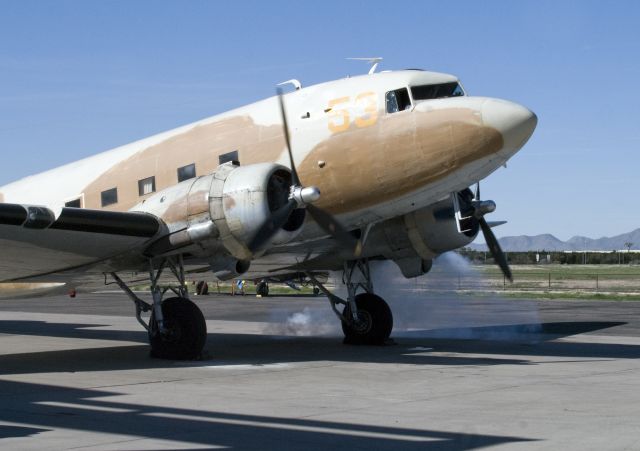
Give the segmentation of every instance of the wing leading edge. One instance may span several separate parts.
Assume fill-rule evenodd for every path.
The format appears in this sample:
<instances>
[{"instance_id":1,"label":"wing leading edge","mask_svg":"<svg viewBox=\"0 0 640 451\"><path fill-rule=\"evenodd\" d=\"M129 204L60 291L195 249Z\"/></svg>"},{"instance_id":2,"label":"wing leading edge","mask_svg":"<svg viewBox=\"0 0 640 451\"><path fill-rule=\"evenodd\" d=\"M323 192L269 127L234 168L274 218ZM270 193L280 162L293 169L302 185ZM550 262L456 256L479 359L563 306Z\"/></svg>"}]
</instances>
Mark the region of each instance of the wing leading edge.
<instances>
[{"instance_id":1,"label":"wing leading edge","mask_svg":"<svg viewBox=\"0 0 640 451\"><path fill-rule=\"evenodd\" d=\"M129 254L134 261L141 257L144 245L161 231L162 222L153 215L137 212L116 212L71 208L63 208L60 214L56 216L53 211L45 207L13 204L0 204L0 281L9 281L22 280L50 274L54 274L77 268L87 267L123 254Z\"/></svg>"}]
</instances>

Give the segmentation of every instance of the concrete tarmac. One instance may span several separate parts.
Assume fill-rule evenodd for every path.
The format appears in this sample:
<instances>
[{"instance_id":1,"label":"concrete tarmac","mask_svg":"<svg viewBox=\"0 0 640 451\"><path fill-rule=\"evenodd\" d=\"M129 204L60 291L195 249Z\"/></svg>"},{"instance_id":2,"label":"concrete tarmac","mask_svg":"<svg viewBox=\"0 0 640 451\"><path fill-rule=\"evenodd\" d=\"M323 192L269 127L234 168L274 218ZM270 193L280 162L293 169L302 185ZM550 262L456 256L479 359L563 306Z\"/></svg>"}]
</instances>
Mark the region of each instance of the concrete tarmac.
<instances>
[{"instance_id":1,"label":"concrete tarmac","mask_svg":"<svg viewBox=\"0 0 640 451\"><path fill-rule=\"evenodd\" d=\"M144 330L134 321L132 303L120 293L83 294L74 299L59 296L0 301L0 449L84 449L99 450L202 449L463 450L483 448L513 450L550 449L570 450L640 449L640 302L540 301L461 297L451 294L416 294L391 303L395 315L394 345L375 347L343 346L340 329L324 298L211 296L196 298L207 318L209 334L203 360L184 362L150 359Z\"/></svg>"}]
</instances>

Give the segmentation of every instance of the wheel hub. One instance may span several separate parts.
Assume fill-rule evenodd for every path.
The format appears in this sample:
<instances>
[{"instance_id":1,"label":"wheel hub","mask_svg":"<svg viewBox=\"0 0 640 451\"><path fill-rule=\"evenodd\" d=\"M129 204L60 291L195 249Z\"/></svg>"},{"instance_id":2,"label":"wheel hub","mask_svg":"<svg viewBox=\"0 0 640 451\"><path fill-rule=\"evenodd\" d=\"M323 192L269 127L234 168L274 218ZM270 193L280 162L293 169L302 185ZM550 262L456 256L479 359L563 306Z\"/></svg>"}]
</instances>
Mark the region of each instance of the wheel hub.
<instances>
[{"instance_id":1,"label":"wheel hub","mask_svg":"<svg viewBox=\"0 0 640 451\"><path fill-rule=\"evenodd\" d=\"M163 337L166 341L175 343L179 342L182 335L181 327L177 324L170 323L166 325L166 332Z\"/></svg>"},{"instance_id":2,"label":"wheel hub","mask_svg":"<svg viewBox=\"0 0 640 451\"><path fill-rule=\"evenodd\" d=\"M366 311L358 311L357 320L352 322L352 327L355 332L359 334L365 334L371 330L373 322L372 317L370 313Z\"/></svg>"}]
</instances>

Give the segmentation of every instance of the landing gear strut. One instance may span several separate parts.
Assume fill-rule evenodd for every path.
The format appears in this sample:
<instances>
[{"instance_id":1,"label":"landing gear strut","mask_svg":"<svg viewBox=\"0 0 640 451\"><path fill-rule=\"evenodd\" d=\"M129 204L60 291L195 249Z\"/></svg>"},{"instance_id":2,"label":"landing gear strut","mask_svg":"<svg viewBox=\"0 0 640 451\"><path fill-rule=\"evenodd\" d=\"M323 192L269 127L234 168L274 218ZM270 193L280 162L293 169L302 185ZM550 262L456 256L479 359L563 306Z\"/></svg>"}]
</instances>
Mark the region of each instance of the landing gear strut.
<instances>
[{"instance_id":1,"label":"landing gear strut","mask_svg":"<svg viewBox=\"0 0 640 451\"><path fill-rule=\"evenodd\" d=\"M150 275L153 304L149 304L138 297L120 278L115 272L110 275L119 286L132 300L136 307L136 319L148 332L152 357L179 360L187 360L199 357L206 341L207 332L205 319L201 311L189 298L185 283L183 262L181 255L177 259L169 258L162 259L157 267L150 261ZM159 283L163 272L168 267L179 283L179 287L160 287ZM147 324L142 317L142 313L152 311ZM170 290L177 296L164 300L164 295Z\"/></svg>"},{"instance_id":2,"label":"landing gear strut","mask_svg":"<svg viewBox=\"0 0 640 451\"><path fill-rule=\"evenodd\" d=\"M388 304L380 297L373 293L373 288L368 260L364 259L353 261L345 262L343 273L343 282L346 286L348 291L347 300L342 299L330 292L308 272L307 275L312 281L329 299L332 309L341 321L343 331L345 336L344 343L362 345L382 345L389 339L393 326L393 316ZM338 305L343 305L341 312Z\"/></svg>"}]
</instances>

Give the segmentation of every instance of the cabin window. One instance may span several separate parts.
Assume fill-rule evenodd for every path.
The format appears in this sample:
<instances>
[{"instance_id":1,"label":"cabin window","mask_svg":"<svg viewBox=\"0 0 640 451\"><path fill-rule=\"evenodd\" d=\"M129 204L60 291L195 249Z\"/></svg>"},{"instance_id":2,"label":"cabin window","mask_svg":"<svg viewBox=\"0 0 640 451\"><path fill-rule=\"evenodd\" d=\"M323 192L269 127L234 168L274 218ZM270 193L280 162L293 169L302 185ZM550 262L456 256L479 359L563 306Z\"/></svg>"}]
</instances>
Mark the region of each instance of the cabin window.
<instances>
[{"instance_id":1,"label":"cabin window","mask_svg":"<svg viewBox=\"0 0 640 451\"><path fill-rule=\"evenodd\" d=\"M74 208L81 208L81 199L79 198L65 202L65 207Z\"/></svg>"},{"instance_id":2,"label":"cabin window","mask_svg":"<svg viewBox=\"0 0 640 451\"><path fill-rule=\"evenodd\" d=\"M195 164L189 164L191 165L184 166L180 168L178 168L177 172L178 182L181 182L196 177L196 171Z\"/></svg>"},{"instance_id":3,"label":"cabin window","mask_svg":"<svg viewBox=\"0 0 640 451\"><path fill-rule=\"evenodd\" d=\"M115 204L119 201L118 200L117 188L112 188L101 193L101 203L102 207L105 207L110 205Z\"/></svg>"},{"instance_id":4,"label":"cabin window","mask_svg":"<svg viewBox=\"0 0 640 451\"><path fill-rule=\"evenodd\" d=\"M417 86L411 87L411 91L414 101L453 97L464 96L464 92L461 86L456 82L446 83Z\"/></svg>"},{"instance_id":5,"label":"cabin window","mask_svg":"<svg viewBox=\"0 0 640 451\"><path fill-rule=\"evenodd\" d=\"M156 191L155 177L154 176L139 180L138 185L139 191L139 195L142 196L152 193Z\"/></svg>"},{"instance_id":6,"label":"cabin window","mask_svg":"<svg viewBox=\"0 0 640 451\"><path fill-rule=\"evenodd\" d=\"M402 88L397 90L391 91L386 93L386 109L387 113L394 113L399 111L403 111L411 108L411 101L408 92L407 88Z\"/></svg>"},{"instance_id":7,"label":"cabin window","mask_svg":"<svg viewBox=\"0 0 640 451\"><path fill-rule=\"evenodd\" d=\"M236 150L234 151L223 154L219 156L219 164L223 164L229 162L236 161L234 162L239 162L239 158L238 151Z\"/></svg>"}]
</instances>

